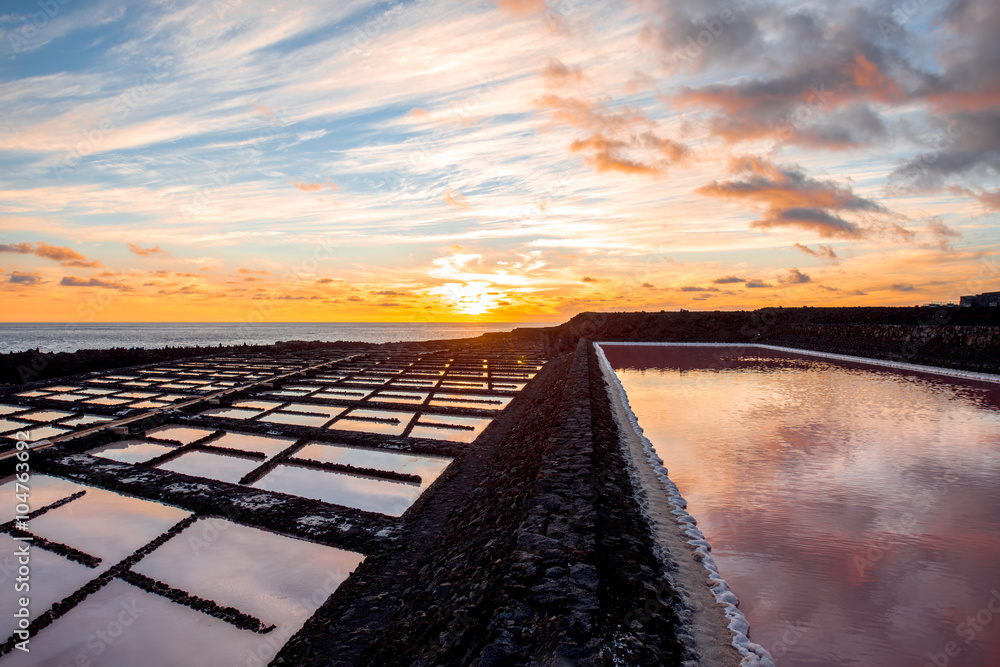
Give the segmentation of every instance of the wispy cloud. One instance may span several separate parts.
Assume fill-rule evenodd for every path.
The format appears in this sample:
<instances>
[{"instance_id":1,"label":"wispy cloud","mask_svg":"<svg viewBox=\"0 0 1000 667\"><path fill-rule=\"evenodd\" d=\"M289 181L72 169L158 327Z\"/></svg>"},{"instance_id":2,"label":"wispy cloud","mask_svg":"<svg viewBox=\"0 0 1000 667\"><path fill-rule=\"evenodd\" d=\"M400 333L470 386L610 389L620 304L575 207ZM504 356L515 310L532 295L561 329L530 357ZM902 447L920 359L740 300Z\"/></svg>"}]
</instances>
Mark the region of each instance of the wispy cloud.
<instances>
[{"instance_id":1,"label":"wispy cloud","mask_svg":"<svg viewBox=\"0 0 1000 667\"><path fill-rule=\"evenodd\" d=\"M276 13L262 0L231 4L154 3L124 11L114 2L84 0L66 6L28 50L10 55L0 94L8 130L0 133L2 258L7 297L32 284L37 298L4 302L4 313L72 319L70 287L117 290L106 317L154 317L160 309L193 317L245 317L252 295L289 294L295 299L273 299L275 317L328 318L320 302L335 299L347 317L463 316L559 319L581 309L710 307L735 308L767 304L778 289L803 301L898 303L945 298L1000 248L1000 165L997 161L996 3L979 0L918 7L915 19L878 30L883 8L853 0L835 7L782 1L665 0L655 3L549 3L527 0L486 3L300 3ZM114 275L80 273L106 265ZM921 286L913 291L891 290L891 284Z\"/></svg>"},{"instance_id":2,"label":"wispy cloud","mask_svg":"<svg viewBox=\"0 0 1000 667\"><path fill-rule=\"evenodd\" d=\"M134 254L145 257L154 256L166 257L170 255L170 253L156 245L151 248L145 248L133 243L127 243L128 250Z\"/></svg>"},{"instance_id":3,"label":"wispy cloud","mask_svg":"<svg viewBox=\"0 0 1000 667\"><path fill-rule=\"evenodd\" d=\"M31 254L58 262L65 266L81 267L86 268L101 267L101 262L94 260L89 260L82 254L68 247L61 247L39 241L33 244L29 243L0 244L0 253Z\"/></svg>"}]
</instances>

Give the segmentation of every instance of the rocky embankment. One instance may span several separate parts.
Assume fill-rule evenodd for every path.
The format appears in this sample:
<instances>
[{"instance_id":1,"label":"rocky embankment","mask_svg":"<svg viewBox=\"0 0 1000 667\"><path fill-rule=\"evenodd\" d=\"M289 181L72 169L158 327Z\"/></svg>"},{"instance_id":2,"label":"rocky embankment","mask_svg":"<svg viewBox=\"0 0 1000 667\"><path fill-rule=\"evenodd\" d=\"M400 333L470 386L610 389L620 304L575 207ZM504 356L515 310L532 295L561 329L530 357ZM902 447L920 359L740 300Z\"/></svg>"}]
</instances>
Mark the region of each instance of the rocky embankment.
<instances>
[{"instance_id":1,"label":"rocky embankment","mask_svg":"<svg viewBox=\"0 0 1000 667\"><path fill-rule=\"evenodd\" d=\"M570 354L553 361L477 442L422 499L397 547L367 560L280 654L275 664L314 665L594 665L614 664L679 665L684 656L678 635L677 599L654 555L650 533L636 504L609 402L592 347L583 342Z\"/></svg>"},{"instance_id":2,"label":"rocky embankment","mask_svg":"<svg viewBox=\"0 0 1000 667\"><path fill-rule=\"evenodd\" d=\"M562 325L541 330L522 330L524 335L543 335L548 353L558 355L572 349L582 339L597 341L649 341L763 343L973 371L1000 373L1000 309L976 309L951 307L877 308L806 308L769 308L752 311L721 312L581 313Z\"/></svg>"}]
</instances>

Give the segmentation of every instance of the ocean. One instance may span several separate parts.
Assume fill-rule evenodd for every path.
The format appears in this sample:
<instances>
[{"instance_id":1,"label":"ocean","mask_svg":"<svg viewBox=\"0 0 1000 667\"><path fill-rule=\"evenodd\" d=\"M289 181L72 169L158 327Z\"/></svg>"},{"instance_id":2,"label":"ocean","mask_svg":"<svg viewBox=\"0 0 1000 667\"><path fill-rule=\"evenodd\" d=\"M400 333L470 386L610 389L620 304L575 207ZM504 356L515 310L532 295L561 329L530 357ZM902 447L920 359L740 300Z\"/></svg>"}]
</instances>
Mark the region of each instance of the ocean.
<instances>
[{"instance_id":1,"label":"ocean","mask_svg":"<svg viewBox=\"0 0 1000 667\"><path fill-rule=\"evenodd\" d=\"M272 344L279 341L350 341L375 343L434 340L473 337L490 332L509 332L516 328L553 326L550 323L419 323L84 323L0 323L0 353L39 348L42 352L73 352L80 349L108 349L116 347L134 347L151 348L248 344Z\"/></svg>"}]
</instances>

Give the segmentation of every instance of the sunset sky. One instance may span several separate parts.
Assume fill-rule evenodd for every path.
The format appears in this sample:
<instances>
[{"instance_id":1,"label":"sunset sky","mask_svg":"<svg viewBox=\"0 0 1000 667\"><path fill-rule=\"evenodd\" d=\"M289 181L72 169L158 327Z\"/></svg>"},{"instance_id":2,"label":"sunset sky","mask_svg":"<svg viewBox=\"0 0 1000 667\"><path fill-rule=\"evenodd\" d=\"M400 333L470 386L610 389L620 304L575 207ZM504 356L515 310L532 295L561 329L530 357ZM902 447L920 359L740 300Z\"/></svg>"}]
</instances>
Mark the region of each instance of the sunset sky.
<instances>
[{"instance_id":1,"label":"sunset sky","mask_svg":"<svg viewBox=\"0 0 1000 667\"><path fill-rule=\"evenodd\" d=\"M1000 4L993 0L807 3L755 0L343 2L15 0L0 10L0 321L562 321L583 310L739 309L776 305L915 305L1000 288Z\"/></svg>"}]
</instances>

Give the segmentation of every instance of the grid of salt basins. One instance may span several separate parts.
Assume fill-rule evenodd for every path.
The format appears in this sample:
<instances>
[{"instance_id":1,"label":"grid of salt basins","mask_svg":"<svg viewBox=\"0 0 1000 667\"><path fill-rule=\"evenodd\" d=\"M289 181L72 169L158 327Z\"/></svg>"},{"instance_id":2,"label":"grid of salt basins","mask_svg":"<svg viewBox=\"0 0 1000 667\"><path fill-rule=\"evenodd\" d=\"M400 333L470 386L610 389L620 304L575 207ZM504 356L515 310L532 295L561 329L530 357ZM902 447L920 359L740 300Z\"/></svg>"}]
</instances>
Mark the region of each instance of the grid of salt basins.
<instances>
[{"instance_id":1,"label":"grid of salt basins","mask_svg":"<svg viewBox=\"0 0 1000 667\"><path fill-rule=\"evenodd\" d=\"M57 443L31 452L30 513L26 522L14 520L15 480L0 480L0 550L11 555L23 539L32 543L30 653L19 652L15 596L0 596L0 631L8 639L0 648L0 664L73 664L103 661L116 664L266 664L354 569L397 536L409 509L463 449L469 447L545 363L535 348L511 352L345 348L280 356L226 355L96 374L0 396L0 440L10 450L18 437Z\"/></svg>"}]
</instances>

